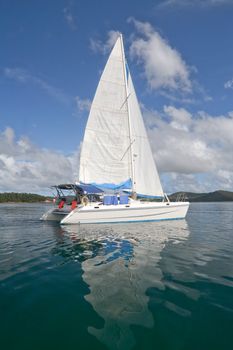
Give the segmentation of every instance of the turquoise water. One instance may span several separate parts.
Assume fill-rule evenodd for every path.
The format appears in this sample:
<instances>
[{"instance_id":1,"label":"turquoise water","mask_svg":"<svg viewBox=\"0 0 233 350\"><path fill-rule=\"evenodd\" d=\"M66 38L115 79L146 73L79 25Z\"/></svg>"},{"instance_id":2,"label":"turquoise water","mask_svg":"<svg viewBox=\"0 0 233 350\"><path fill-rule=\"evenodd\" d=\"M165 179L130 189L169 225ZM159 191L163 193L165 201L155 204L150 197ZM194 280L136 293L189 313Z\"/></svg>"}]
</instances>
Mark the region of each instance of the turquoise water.
<instances>
[{"instance_id":1,"label":"turquoise water","mask_svg":"<svg viewBox=\"0 0 233 350\"><path fill-rule=\"evenodd\" d=\"M49 206L42 204L0 204L0 343L1 349L80 349L159 349L224 350L233 348L233 203L201 203L191 205L187 220L134 224L73 226L61 227L57 224L42 222L38 219Z\"/></svg>"}]
</instances>

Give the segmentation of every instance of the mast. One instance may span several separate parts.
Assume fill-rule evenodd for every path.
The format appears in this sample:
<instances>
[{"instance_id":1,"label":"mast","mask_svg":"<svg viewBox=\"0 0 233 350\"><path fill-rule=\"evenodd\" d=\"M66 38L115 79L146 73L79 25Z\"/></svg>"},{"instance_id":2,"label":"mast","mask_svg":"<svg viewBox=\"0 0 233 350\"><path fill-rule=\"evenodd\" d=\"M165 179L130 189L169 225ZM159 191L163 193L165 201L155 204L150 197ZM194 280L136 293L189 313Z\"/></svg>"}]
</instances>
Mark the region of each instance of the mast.
<instances>
[{"instance_id":1,"label":"mast","mask_svg":"<svg viewBox=\"0 0 233 350\"><path fill-rule=\"evenodd\" d=\"M124 51L123 38L122 33L120 33L120 38L122 50L122 59L124 67L124 75L126 94L126 99L128 114L128 122L129 138L129 142L130 162L130 166L132 182L132 193L135 193L135 185L134 166L134 162L132 150L132 144L134 141L131 136L132 135L132 131L130 114L130 110L128 100L130 96L130 94L128 90L127 78L126 65L125 55Z\"/></svg>"}]
</instances>

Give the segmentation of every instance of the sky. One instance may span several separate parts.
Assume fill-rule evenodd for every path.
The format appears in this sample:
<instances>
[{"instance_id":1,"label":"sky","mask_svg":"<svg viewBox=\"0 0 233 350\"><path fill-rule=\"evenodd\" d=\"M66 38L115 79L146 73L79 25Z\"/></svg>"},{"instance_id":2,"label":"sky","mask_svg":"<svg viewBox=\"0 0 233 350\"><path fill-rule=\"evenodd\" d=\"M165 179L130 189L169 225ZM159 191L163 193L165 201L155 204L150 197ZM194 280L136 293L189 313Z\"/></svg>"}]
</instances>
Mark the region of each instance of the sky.
<instances>
[{"instance_id":1,"label":"sky","mask_svg":"<svg viewBox=\"0 0 233 350\"><path fill-rule=\"evenodd\" d=\"M208 192L220 189L233 191L233 0L165 0L161 1L105 0L94 1L86 0L0 0L0 192L11 191L45 193L50 185L77 180L80 148L89 111L96 87L110 51L119 32L123 33L126 56L140 104L154 156L164 190L168 193L179 191Z\"/></svg>"}]
</instances>

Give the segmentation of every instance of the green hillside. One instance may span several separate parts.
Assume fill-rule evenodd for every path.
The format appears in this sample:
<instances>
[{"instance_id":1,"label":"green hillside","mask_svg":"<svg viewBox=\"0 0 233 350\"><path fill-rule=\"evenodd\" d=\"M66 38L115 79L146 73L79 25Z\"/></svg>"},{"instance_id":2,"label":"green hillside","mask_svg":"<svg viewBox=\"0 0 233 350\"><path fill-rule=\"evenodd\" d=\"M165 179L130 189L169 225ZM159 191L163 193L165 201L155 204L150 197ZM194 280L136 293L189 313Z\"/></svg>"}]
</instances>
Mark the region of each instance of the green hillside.
<instances>
[{"instance_id":1,"label":"green hillside","mask_svg":"<svg viewBox=\"0 0 233 350\"><path fill-rule=\"evenodd\" d=\"M41 195L29 193L17 193L13 192L9 193L5 192L6 193L0 193L0 203L9 202L30 202L28 203L37 202L43 202L48 198L46 197Z\"/></svg>"},{"instance_id":2,"label":"green hillside","mask_svg":"<svg viewBox=\"0 0 233 350\"><path fill-rule=\"evenodd\" d=\"M216 191L208 193L199 193L185 192L187 193L182 192L178 192L171 195L169 197L171 201L175 201L179 196L185 195L185 196L189 202L216 202L229 201L233 201L233 192L227 191L219 190L217 191Z\"/></svg>"}]
</instances>

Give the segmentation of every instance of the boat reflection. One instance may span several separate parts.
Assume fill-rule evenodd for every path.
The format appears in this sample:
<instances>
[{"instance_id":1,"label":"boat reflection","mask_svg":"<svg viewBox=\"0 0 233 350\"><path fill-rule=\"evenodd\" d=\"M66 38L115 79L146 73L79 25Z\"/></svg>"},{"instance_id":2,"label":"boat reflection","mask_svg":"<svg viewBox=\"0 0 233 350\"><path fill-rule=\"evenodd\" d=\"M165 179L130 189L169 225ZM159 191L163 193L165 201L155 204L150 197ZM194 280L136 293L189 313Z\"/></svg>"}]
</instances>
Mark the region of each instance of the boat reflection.
<instances>
[{"instance_id":1,"label":"boat reflection","mask_svg":"<svg viewBox=\"0 0 233 350\"><path fill-rule=\"evenodd\" d=\"M136 325L151 328L154 323L152 314L148 308L149 299L145 292L151 287L164 289L161 270L159 266L162 251L168 241L176 244L186 239L190 233L186 220L172 222L148 223L121 225L100 225L68 226L62 229L61 241L54 252L63 256L65 260L69 259L81 261L83 272L83 280L89 285L90 293L84 297L93 307L96 312L105 320L103 329L97 329L93 327L88 328L89 333L95 336L110 349L131 349L135 343L134 335L131 326ZM69 238L70 242L64 243L64 237Z\"/></svg>"}]
</instances>

